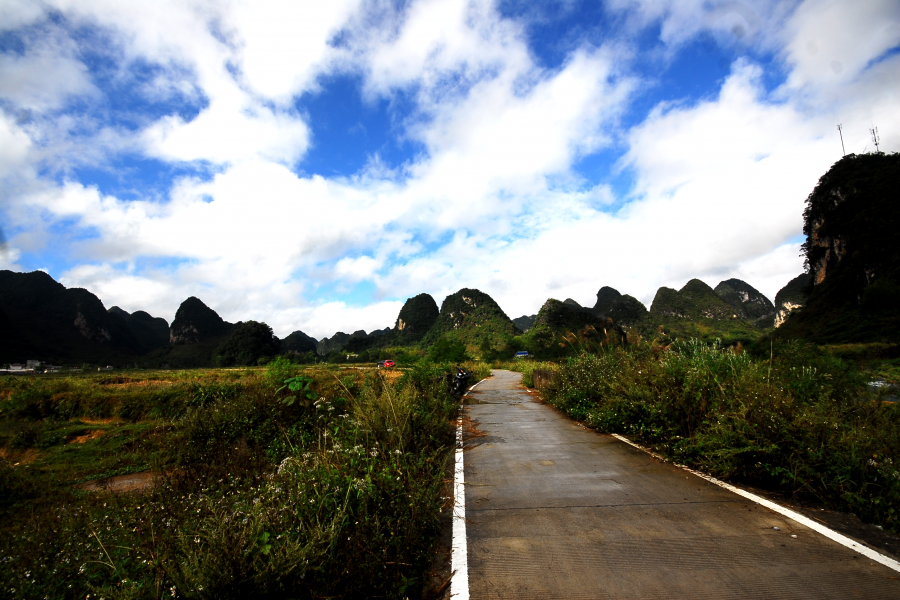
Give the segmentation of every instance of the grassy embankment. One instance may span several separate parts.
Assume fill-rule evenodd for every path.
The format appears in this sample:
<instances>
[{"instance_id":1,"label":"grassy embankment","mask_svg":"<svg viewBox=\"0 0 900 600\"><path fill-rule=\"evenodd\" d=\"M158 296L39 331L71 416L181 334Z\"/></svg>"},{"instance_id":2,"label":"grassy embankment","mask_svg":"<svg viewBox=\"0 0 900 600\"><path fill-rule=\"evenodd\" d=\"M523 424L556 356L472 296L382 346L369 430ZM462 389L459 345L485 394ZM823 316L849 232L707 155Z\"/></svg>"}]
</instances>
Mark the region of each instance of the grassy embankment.
<instances>
[{"instance_id":1,"label":"grassy embankment","mask_svg":"<svg viewBox=\"0 0 900 600\"><path fill-rule=\"evenodd\" d=\"M777 344L763 356L693 341L679 342L666 349L644 343L627 349L611 348L569 359L561 365L523 362L507 365L527 374L535 368L557 369L557 378L547 393L548 401L578 420L601 431L624 434L675 460L720 477L787 493L799 500L810 500L859 515L863 519L900 534L900 404L883 402L886 390L874 391L866 386L866 379L876 373L891 379L897 374L895 360L877 361L874 370L865 373L838 355L864 354L873 349L845 347L818 348L798 342Z\"/></svg>"},{"instance_id":2,"label":"grassy embankment","mask_svg":"<svg viewBox=\"0 0 900 600\"><path fill-rule=\"evenodd\" d=\"M0 596L14 598L188 598L416 596L420 594L432 559L440 512L449 507L445 484L447 461L453 446L452 420L458 404L435 378L446 370L429 365L389 374L372 370L331 368L303 369L281 364L267 369L128 372L114 374L0 379ZM155 473L155 485L141 493L99 493L82 490L85 481L144 471ZM294 389L280 389L285 379L296 376Z\"/></svg>"}]
</instances>

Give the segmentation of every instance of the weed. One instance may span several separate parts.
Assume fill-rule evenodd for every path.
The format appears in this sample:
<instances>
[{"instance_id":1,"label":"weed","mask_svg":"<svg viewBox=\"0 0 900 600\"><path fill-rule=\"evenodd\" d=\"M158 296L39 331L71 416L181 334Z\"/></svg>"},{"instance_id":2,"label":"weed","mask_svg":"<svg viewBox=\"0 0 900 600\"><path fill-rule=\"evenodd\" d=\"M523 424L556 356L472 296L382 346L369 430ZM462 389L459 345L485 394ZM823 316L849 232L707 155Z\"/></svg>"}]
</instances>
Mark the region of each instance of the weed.
<instances>
[{"instance_id":1,"label":"weed","mask_svg":"<svg viewBox=\"0 0 900 600\"><path fill-rule=\"evenodd\" d=\"M780 490L798 498L815 500L856 514L895 532L900 528L900 472L897 467L900 456L900 407L884 403L870 393L858 371L832 354L795 341L773 346L769 354L758 356L692 340L674 343L664 351L646 344L626 349L619 348L568 359L549 393L550 401L576 418L603 431L622 433L650 445L663 454L722 477Z\"/></svg>"},{"instance_id":2,"label":"weed","mask_svg":"<svg viewBox=\"0 0 900 600\"><path fill-rule=\"evenodd\" d=\"M434 379L435 368L417 367L389 380L377 371L311 369L299 372L276 362L265 371L190 371L104 382L85 376L19 383L6 392L0 431L7 452L32 452L46 440L53 441L33 464L15 466L0 459L0 596L16 598L82 598L89 594L107 598L402 597L415 595L424 584L438 530L442 488L453 440L451 422L458 405ZM155 485L145 494L101 494L82 492L75 485L88 480L150 468L156 475ZM68 420L46 402L63 392L78 400ZM293 394L310 402L285 402Z\"/></svg>"}]
</instances>

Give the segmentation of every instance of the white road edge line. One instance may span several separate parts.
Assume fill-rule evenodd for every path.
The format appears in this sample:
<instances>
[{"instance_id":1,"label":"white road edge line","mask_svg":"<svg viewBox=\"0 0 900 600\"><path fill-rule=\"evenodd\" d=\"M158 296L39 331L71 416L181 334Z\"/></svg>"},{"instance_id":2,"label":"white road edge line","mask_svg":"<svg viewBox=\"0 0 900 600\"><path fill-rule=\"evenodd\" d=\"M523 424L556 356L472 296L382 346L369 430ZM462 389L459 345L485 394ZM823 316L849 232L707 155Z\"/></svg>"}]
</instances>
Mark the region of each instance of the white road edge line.
<instances>
[{"instance_id":1,"label":"white road edge line","mask_svg":"<svg viewBox=\"0 0 900 600\"><path fill-rule=\"evenodd\" d=\"M669 463L712 483L735 493L799 523L836 542L896 571L900 572L900 562L882 554L855 541L833 530L794 511L749 492L731 485L708 475L676 463ZM617 439L657 458L669 462L667 459L645 448L618 434L611 434Z\"/></svg>"},{"instance_id":2,"label":"white road edge line","mask_svg":"<svg viewBox=\"0 0 900 600\"><path fill-rule=\"evenodd\" d=\"M462 415L460 414L457 425L454 482L454 507L451 552L451 572L450 597L459 600L469 600L466 524L465 513L464 452L462 430ZM480 383L483 379L471 386L464 396Z\"/></svg>"}]
</instances>

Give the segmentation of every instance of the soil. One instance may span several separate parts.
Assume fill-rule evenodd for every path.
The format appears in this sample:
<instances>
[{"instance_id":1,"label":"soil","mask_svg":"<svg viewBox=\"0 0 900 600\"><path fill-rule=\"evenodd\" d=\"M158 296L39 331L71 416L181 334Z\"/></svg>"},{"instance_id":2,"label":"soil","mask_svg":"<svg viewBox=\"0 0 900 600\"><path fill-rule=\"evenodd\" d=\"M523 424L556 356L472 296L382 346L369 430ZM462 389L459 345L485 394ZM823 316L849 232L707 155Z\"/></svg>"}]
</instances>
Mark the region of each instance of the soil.
<instances>
[{"instance_id":1,"label":"soil","mask_svg":"<svg viewBox=\"0 0 900 600\"><path fill-rule=\"evenodd\" d=\"M92 440L102 437L107 434L105 430L94 430L83 435L72 438L69 442L71 444L84 444Z\"/></svg>"},{"instance_id":2,"label":"soil","mask_svg":"<svg viewBox=\"0 0 900 600\"><path fill-rule=\"evenodd\" d=\"M107 425L114 424L122 422L120 418L116 417L99 418L79 417L73 420L73 422L86 424L93 425Z\"/></svg>"},{"instance_id":3,"label":"soil","mask_svg":"<svg viewBox=\"0 0 900 600\"><path fill-rule=\"evenodd\" d=\"M99 492L132 493L142 493L148 490L152 485L156 475L151 472L142 472L125 475L116 476L83 484L79 486L81 490Z\"/></svg>"},{"instance_id":4,"label":"soil","mask_svg":"<svg viewBox=\"0 0 900 600\"><path fill-rule=\"evenodd\" d=\"M23 465L32 463L38 459L40 455L39 451L35 449L19 450L13 450L5 448L0 448L0 458L2 458L13 464L13 466Z\"/></svg>"}]
</instances>

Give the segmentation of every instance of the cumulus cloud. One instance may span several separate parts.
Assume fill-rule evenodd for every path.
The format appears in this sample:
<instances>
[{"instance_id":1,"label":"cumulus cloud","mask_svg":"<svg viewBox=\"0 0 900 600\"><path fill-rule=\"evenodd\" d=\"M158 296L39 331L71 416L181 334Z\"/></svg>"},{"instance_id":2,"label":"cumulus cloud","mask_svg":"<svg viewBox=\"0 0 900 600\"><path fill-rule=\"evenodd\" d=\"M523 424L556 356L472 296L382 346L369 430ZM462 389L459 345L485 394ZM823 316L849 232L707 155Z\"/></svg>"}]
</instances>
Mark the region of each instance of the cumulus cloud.
<instances>
[{"instance_id":1,"label":"cumulus cloud","mask_svg":"<svg viewBox=\"0 0 900 600\"><path fill-rule=\"evenodd\" d=\"M612 32L602 45L578 41L558 67L547 69L535 59L523 21L502 17L493 1L423 0L398 7L380 3L185 2L123 3L110 0L52 1L62 24L100 33L116 84L154 107L123 124L102 120L110 94L67 33L26 44L25 52L0 54L0 93L7 103L0 117L0 174L26 182L4 191L4 216L10 243L3 265L13 268L48 244L50 230L67 232L51 239L71 258L59 275L66 284L91 288L108 304L171 318L183 298L196 294L228 320L266 320L281 337L298 328L316 337L392 325L404 299L426 290L440 300L462 287L477 287L493 295L512 317L535 312L547 297L571 297L590 306L597 288L608 284L649 304L658 286L679 287L695 276L712 284L740 276L771 297L803 267L797 243L804 200L821 174L841 155L834 124L844 121L849 152L866 148L867 127L877 118L886 150L900 149L898 102L896 6L876 1L850 15L843 4L740 2L610 2L634 28L660 25L660 43L669 52L707 32L749 54L761 47L783 63L752 56L734 61L730 75L701 97L673 102L661 92L649 103L644 75L635 71L633 31ZM421 149L392 165L373 155L359 174L340 178L305 175L299 167L309 151L314 116L304 112L301 97L319 93L329 75L361 77L361 93L369 103L388 101L394 136ZM36 176L39 161L98 166L124 154L186 169L160 195L123 199L69 170L60 180ZM581 175L576 163L602 153L613 156L611 174L630 180L628 189ZM843 22L866 42L849 49L842 37L820 36ZM18 5L14 23L46 25L46 14ZM784 67L788 73L776 90L766 88L766 76ZM32 66L59 75L54 83L30 72ZM27 123L14 115L27 108L34 113ZM153 76L140 78L132 73L147 65ZM354 289L375 290L353 300ZM80 114L75 96L91 108Z\"/></svg>"},{"instance_id":2,"label":"cumulus cloud","mask_svg":"<svg viewBox=\"0 0 900 600\"><path fill-rule=\"evenodd\" d=\"M831 89L853 82L859 75L900 43L900 5L890 0L872 0L860 3L816 0L803 3L792 16L784 31L787 42L784 47L784 53L791 70L786 86L798 89L809 85Z\"/></svg>"},{"instance_id":3,"label":"cumulus cloud","mask_svg":"<svg viewBox=\"0 0 900 600\"><path fill-rule=\"evenodd\" d=\"M29 42L23 54L10 53L0 54L0 97L22 110L33 110L42 111L59 108L69 97L84 95L96 95L98 92L91 82L87 67L73 55L75 50L73 43L56 31Z\"/></svg>"}]
</instances>

